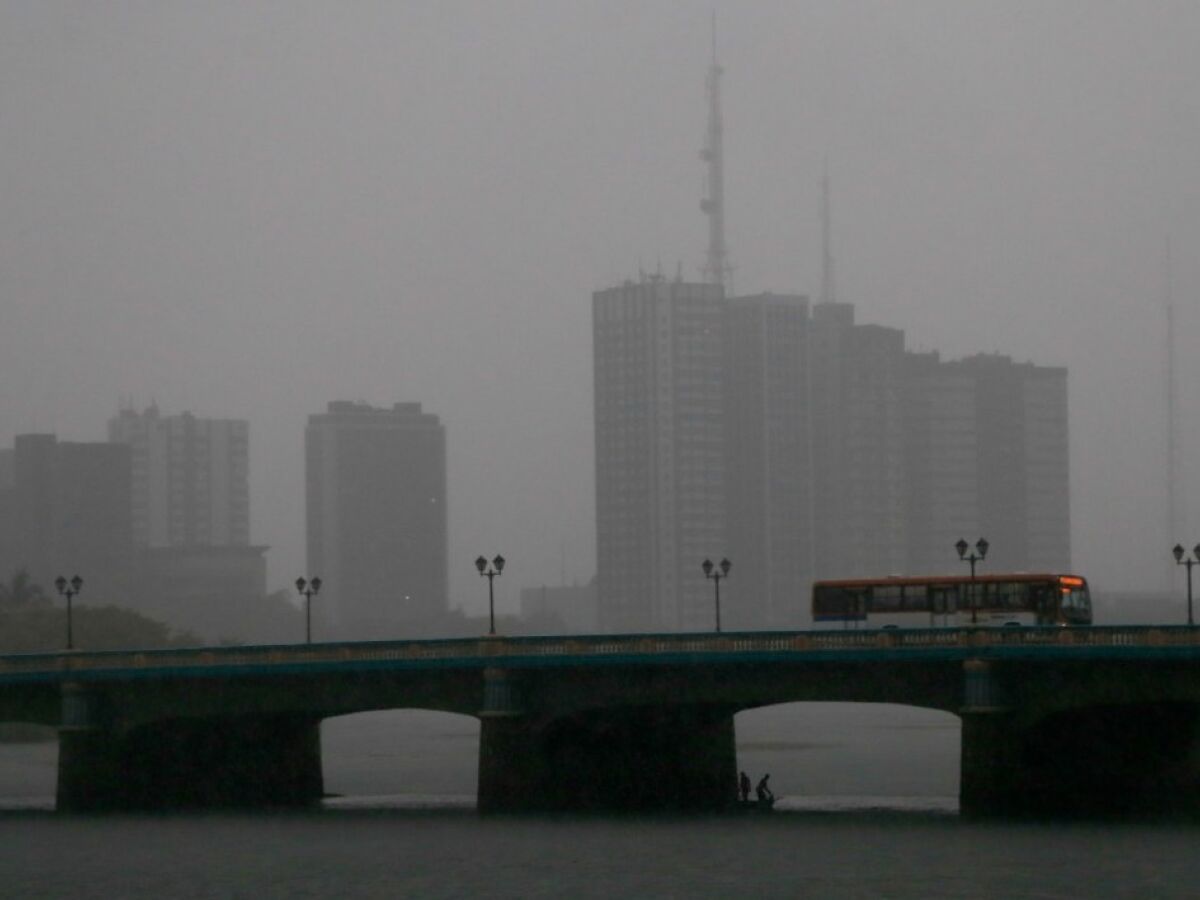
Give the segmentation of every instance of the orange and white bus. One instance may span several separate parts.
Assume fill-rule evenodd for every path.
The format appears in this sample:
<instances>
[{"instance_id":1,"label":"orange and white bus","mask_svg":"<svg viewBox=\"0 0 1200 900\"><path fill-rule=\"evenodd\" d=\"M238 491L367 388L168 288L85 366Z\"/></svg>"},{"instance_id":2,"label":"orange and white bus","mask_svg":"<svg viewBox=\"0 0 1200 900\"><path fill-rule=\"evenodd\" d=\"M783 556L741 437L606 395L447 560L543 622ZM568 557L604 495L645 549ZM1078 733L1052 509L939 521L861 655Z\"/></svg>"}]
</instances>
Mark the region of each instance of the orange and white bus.
<instances>
[{"instance_id":1,"label":"orange and white bus","mask_svg":"<svg viewBox=\"0 0 1200 900\"><path fill-rule=\"evenodd\" d=\"M1013 573L968 576L894 577L863 579L827 580L815 582L812 591L812 617L817 627L876 628L904 627L927 628L981 626L1090 625L1092 621L1091 601L1086 580L1078 575Z\"/></svg>"}]
</instances>

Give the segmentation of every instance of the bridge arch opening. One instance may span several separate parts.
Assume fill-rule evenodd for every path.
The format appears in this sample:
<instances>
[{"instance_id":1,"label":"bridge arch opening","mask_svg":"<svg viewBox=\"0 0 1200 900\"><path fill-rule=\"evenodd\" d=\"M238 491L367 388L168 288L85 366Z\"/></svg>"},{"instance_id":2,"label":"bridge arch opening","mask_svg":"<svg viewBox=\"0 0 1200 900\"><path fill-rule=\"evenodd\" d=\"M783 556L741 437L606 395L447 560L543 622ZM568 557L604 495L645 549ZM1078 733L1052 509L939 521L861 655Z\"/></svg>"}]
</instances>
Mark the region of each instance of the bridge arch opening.
<instances>
[{"instance_id":1,"label":"bridge arch opening","mask_svg":"<svg viewBox=\"0 0 1200 900\"><path fill-rule=\"evenodd\" d=\"M0 721L0 809L7 807L53 808L57 778L58 752L57 729L44 723L20 720Z\"/></svg>"},{"instance_id":2,"label":"bridge arch opening","mask_svg":"<svg viewBox=\"0 0 1200 900\"><path fill-rule=\"evenodd\" d=\"M350 802L387 799L399 803L428 803L452 805L474 803L477 789L480 721L472 716L424 709L388 709L327 718L321 722L321 749L325 792Z\"/></svg>"},{"instance_id":3,"label":"bridge arch opening","mask_svg":"<svg viewBox=\"0 0 1200 900\"><path fill-rule=\"evenodd\" d=\"M956 715L941 710L891 704L831 702L794 702L743 710L735 716L738 769L747 773L753 785L767 772L775 795L805 806L911 806L953 809L958 801L962 725Z\"/></svg>"}]
</instances>

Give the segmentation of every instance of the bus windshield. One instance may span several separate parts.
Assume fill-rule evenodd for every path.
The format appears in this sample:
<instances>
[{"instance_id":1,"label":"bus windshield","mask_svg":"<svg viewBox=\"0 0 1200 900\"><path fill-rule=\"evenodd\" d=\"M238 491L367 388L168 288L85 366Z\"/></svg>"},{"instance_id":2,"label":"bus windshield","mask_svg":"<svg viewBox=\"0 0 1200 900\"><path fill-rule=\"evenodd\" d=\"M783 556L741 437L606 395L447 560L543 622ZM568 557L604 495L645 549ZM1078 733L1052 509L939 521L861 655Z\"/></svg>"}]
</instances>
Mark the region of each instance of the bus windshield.
<instances>
[{"instance_id":1,"label":"bus windshield","mask_svg":"<svg viewBox=\"0 0 1200 900\"><path fill-rule=\"evenodd\" d=\"M1064 619L1072 623L1090 623L1092 617L1090 597L1086 584L1082 579L1063 576L1060 580L1060 607Z\"/></svg>"}]
</instances>

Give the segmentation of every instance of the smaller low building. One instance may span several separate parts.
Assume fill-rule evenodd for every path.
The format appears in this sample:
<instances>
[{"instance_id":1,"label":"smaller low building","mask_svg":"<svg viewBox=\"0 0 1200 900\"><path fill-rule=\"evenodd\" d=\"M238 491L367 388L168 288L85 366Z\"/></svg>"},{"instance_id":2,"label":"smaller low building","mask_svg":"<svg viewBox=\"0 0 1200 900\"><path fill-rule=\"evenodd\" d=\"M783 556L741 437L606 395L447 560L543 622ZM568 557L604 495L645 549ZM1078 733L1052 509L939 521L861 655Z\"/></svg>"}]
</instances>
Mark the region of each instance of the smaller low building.
<instances>
[{"instance_id":1,"label":"smaller low building","mask_svg":"<svg viewBox=\"0 0 1200 900\"><path fill-rule=\"evenodd\" d=\"M556 586L545 586L521 589L520 598L520 614L522 630L530 633L549 634L584 634L596 632L598 626L596 585L594 581L586 585Z\"/></svg>"},{"instance_id":2,"label":"smaller low building","mask_svg":"<svg viewBox=\"0 0 1200 900\"><path fill-rule=\"evenodd\" d=\"M273 622L266 600L266 546L194 546L140 548L135 555L135 586L130 605L138 611L178 629L187 631L206 641L234 640L247 641L285 640L283 631L294 623Z\"/></svg>"}]
</instances>

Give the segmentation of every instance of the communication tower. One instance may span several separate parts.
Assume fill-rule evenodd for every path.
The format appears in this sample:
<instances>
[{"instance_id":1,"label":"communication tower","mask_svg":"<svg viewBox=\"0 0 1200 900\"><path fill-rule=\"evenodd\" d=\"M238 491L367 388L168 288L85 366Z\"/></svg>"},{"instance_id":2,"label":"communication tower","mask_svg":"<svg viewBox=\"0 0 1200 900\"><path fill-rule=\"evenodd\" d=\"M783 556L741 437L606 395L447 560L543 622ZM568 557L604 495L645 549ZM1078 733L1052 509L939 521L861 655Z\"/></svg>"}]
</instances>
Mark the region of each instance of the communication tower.
<instances>
[{"instance_id":1,"label":"communication tower","mask_svg":"<svg viewBox=\"0 0 1200 900\"><path fill-rule=\"evenodd\" d=\"M836 302L836 292L834 262L832 250L830 189L830 184L826 165L822 178L822 197L821 214L822 236L822 258L820 303L831 303Z\"/></svg>"},{"instance_id":2,"label":"communication tower","mask_svg":"<svg viewBox=\"0 0 1200 900\"><path fill-rule=\"evenodd\" d=\"M1177 385L1175 353L1173 294L1170 239L1167 240L1165 260L1166 304L1165 312L1166 338L1166 517L1167 542L1163 546L1172 546L1175 542L1186 541L1182 498L1177 498L1177 491L1183 491L1183 486L1179 478L1178 465L1179 459L1177 426ZM1168 590L1174 590L1178 575L1178 567L1172 559L1168 558Z\"/></svg>"},{"instance_id":3,"label":"communication tower","mask_svg":"<svg viewBox=\"0 0 1200 900\"><path fill-rule=\"evenodd\" d=\"M712 29L712 58L706 82L709 109L706 143L700 155L706 164L706 191L701 203L701 210L708 216L709 236L706 262L702 269L704 282L722 284L727 294L732 292L732 267L729 262L725 236L723 166L723 131L720 104L720 80L723 70L718 63L716 49L716 22L714 13Z\"/></svg>"}]
</instances>

